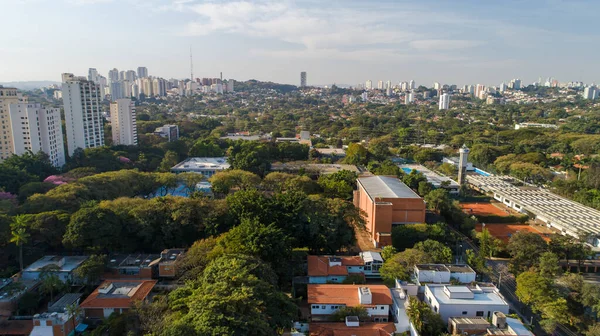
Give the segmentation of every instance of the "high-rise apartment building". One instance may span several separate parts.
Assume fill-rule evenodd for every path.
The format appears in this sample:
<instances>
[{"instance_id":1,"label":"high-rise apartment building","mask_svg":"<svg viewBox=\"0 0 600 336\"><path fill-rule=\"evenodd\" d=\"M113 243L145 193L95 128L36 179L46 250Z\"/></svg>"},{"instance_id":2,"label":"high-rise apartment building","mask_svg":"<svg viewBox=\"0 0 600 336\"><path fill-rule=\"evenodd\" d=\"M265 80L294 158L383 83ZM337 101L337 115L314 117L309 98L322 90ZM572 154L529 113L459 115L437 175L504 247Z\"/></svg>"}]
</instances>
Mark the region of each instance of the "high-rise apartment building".
<instances>
[{"instance_id":1,"label":"high-rise apartment building","mask_svg":"<svg viewBox=\"0 0 600 336\"><path fill-rule=\"evenodd\" d=\"M227 79L227 92L234 92L234 81L233 79L229 79L228 81Z\"/></svg>"},{"instance_id":2,"label":"high-rise apartment building","mask_svg":"<svg viewBox=\"0 0 600 336\"><path fill-rule=\"evenodd\" d=\"M445 93L441 95L439 99L439 110L445 110L449 108L450 99L450 95L447 93Z\"/></svg>"},{"instance_id":3,"label":"high-rise apartment building","mask_svg":"<svg viewBox=\"0 0 600 336\"><path fill-rule=\"evenodd\" d=\"M441 88L441 84L438 82L434 82L433 88L436 90L439 90Z\"/></svg>"},{"instance_id":4,"label":"high-rise apartment building","mask_svg":"<svg viewBox=\"0 0 600 336\"><path fill-rule=\"evenodd\" d=\"M499 87L499 92L502 93L506 91L507 89L507 84L503 82L502 82Z\"/></svg>"},{"instance_id":5,"label":"high-rise apartment building","mask_svg":"<svg viewBox=\"0 0 600 336\"><path fill-rule=\"evenodd\" d=\"M67 140L68 154L71 156L77 148L85 149L88 148L100 147L104 145L104 140L103 119L101 111L101 99L99 86L83 77L76 77L72 74L66 73L62 75L62 88Z\"/></svg>"},{"instance_id":6,"label":"high-rise apartment building","mask_svg":"<svg viewBox=\"0 0 600 336\"><path fill-rule=\"evenodd\" d=\"M11 120L9 111L11 104L18 104L20 100L16 88L11 88L0 86L0 162L13 154L13 148L11 124Z\"/></svg>"},{"instance_id":7,"label":"high-rise apartment building","mask_svg":"<svg viewBox=\"0 0 600 336\"><path fill-rule=\"evenodd\" d=\"M99 76L97 69L93 68L89 68L88 75L88 80L93 82L98 83L98 74Z\"/></svg>"},{"instance_id":8,"label":"high-rise apartment building","mask_svg":"<svg viewBox=\"0 0 600 336\"><path fill-rule=\"evenodd\" d=\"M385 88L387 89L391 89L392 87L392 83L389 79L386 83L386 84Z\"/></svg>"},{"instance_id":9,"label":"high-rise apartment building","mask_svg":"<svg viewBox=\"0 0 600 336\"><path fill-rule=\"evenodd\" d=\"M36 153L41 151L47 154L51 163L56 167L62 167L65 163L65 157L60 109L56 108L45 108L38 103L19 103L10 105L9 110L11 122L13 153L17 155L22 155L29 151Z\"/></svg>"},{"instance_id":10,"label":"high-rise apartment building","mask_svg":"<svg viewBox=\"0 0 600 336\"><path fill-rule=\"evenodd\" d=\"M596 99L596 98L598 95L598 89L594 86L587 86L589 87L585 87L583 92L582 95L583 99L587 99L591 100Z\"/></svg>"},{"instance_id":11,"label":"high-rise apartment building","mask_svg":"<svg viewBox=\"0 0 600 336\"><path fill-rule=\"evenodd\" d=\"M475 88L475 96L479 98L482 94L481 92L485 92L485 85L481 84L477 84Z\"/></svg>"},{"instance_id":12,"label":"high-rise apartment building","mask_svg":"<svg viewBox=\"0 0 600 336\"><path fill-rule=\"evenodd\" d=\"M408 90L408 82L404 82L406 81L402 82L401 81L400 87L402 91L404 91Z\"/></svg>"},{"instance_id":13,"label":"high-rise apartment building","mask_svg":"<svg viewBox=\"0 0 600 336\"><path fill-rule=\"evenodd\" d=\"M414 102L414 93L412 92L407 92L405 96L405 104L410 104Z\"/></svg>"},{"instance_id":14,"label":"high-rise apartment building","mask_svg":"<svg viewBox=\"0 0 600 336\"><path fill-rule=\"evenodd\" d=\"M303 70L300 74L300 87L306 87L307 85L307 73L304 71Z\"/></svg>"},{"instance_id":15,"label":"high-rise apartment building","mask_svg":"<svg viewBox=\"0 0 600 336\"><path fill-rule=\"evenodd\" d=\"M409 85L409 90L413 90L416 89L416 84L414 80L410 80Z\"/></svg>"},{"instance_id":16,"label":"high-rise apartment building","mask_svg":"<svg viewBox=\"0 0 600 336\"><path fill-rule=\"evenodd\" d=\"M384 89L384 83L381 79L380 81L378 81L377 89L382 90Z\"/></svg>"},{"instance_id":17,"label":"high-rise apartment building","mask_svg":"<svg viewBox=\"0 0 600 336\"><path fill-rule=\"evenodd\" d=\"M508 87L511 89L516 90L520 90L521 88L521 80L519 79L514 79L510 81Z\"/></svg>"},{"instance_id":18,"label":"high-rise apartment building","mask_svg":"<svg viewBox=\"0 0 600 336\"><path fill-rule=\"evenodd\" d=\"M130 99L124 98L126 99L119 99L110 103L110 117L112 129L112 137L114 145L137 145L137 132L135 108L134 104Z\"/></svg>"},{"instance_id":19,"label":"high-rise apartment building","mask_svg":"<svg viewBox=\"0 0 600 336\"><path fill-rule=\"evenodd\" d=\"M152 81L153 91L154 95L162 97L166 96L166 80L162 78L154 78Z\"/></svg>"},{"instance_id":20,"label":"high-rise apartment building","mask_svg":"<svg viewBox=\"0 0 600 336\"><path fill-rule=\"evenodd\" d=\"M138 78L144 78L148 77L148 69L145 67L138 67L137 70L137 74Z\"/></svg>"},{"instance_id":21,"label":"high-rise apartment building","mask_svg":"<svg viewBox=\"0 0 600 336\"><path fill-rule=\"evenodd\" d=\"M126 71L120 71L119 74L119 81L121 81L125 80L126 76Z\"/></svg>"},{"instance_id":22,"label":"high-rise apartment building","mask_svg":"<svg viewBox=\"0 0 600 336\"><path fill-rule=\"evenodd\" d=\"M114 100L124 98L123 95L123 90L122 83L121 81L117 81L115 82L111 82L110 85L110 90L111 100Z\"/></svg>"},{"instance_id":23,"label":"high-rise apartment building","mask_svg":"<svg viewBox=\"0 0 600 336\"><path fill-rule=\"evenodd\" d=\"M132 70L128 70L125 75L125 80L126 80L132 83L137 79L136 71Z\"/></svg>"},{"instance_id":24,"label":"high-rise apartment building","mask_svg":"<svg viewBox=\"0 0 600 336\"><path fill-rule=\"evenodd\" d=\"M372 88L372 82L371 80L367 80L365 83L365 87L367 90L371 90Z\"/></svg>"},{"instance_id":25,"label":"high-rise apartment building","mask_svg":"<svg viewBox=\"0 0 600 336\"><path fill-rule=\"evenodd\" d=\"M119 79L119 73L118 69L114 68L115 69L109 70L108 77L109 82L117 82Z\"/></svg>"}]
</instances>

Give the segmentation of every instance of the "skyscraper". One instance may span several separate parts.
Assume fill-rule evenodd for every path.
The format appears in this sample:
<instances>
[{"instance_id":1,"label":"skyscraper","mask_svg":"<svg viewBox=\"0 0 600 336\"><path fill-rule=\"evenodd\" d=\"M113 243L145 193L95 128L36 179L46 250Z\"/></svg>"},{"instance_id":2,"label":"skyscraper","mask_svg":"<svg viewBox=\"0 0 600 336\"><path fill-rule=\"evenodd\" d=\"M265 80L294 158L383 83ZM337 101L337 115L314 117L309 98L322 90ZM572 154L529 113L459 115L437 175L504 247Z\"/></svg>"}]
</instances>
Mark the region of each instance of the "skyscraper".
<instances>
[{"instance_id":1,"label":"skyscraper","mask_svg":"<svg viewBox=\"0 0 600 336\"><path fill-rule=\"evenodd\" d=\"M441 95L439 99L439 110L444 110L449 108L450 99L450 95L447 93L445 93Z\"/></svg>"},{"instance_id":2,"label":"skyscraper","mask_svg":"<svg viewBox=\"0 0 600 336\"><path fill-rule=\"evenodd\" d=\"M125 80L129 81L129 82L133 83L137 78L136 72L133 70L128 70L125 75Z\"/></svg>"},{"instance_id":3,"label":"skyscraper","mask_svg":"<svg viewBox=\"0 0 600 336\"><path fill-rule=\"evenodd\" d=\"M93 82L98 83L98 73L97 69L93 68L89 68L88 75L88 80Z\"/></svg>"},{"instance_id":4,"label":"skyscraper","mask_svg":"<svg viewBox=\"0 0 600 336\"><path fill-rule=\"evenodd\" d=\"M62 167L65 163L65 158L61 117L59 108L45 108L38 103L19 103L10 105L10 110L12 134L13 153L17 155L22 155L29 151L36 153L41 151L47 154L52 165L56 167Z\"/></svg>"},{"instance_id":5,"label":"skyscraper","mask_svg":"<svg viewBox=\"0 0 600 336\"><path fill-rule=\"evenodd\" d=\"M377 89L382 90L384 89L384 85L382 80L379 80L378 83Z\"/></svg>"},{"instance_id":6,"label":"skyscraper","mask_svg":"<svg viewBox=\"0 0 600 336\"><path fill-rule=\"evenodd\" d=\"M367 80L365 83L365 87L367 90L371 90L372 88L372 82L371 80Z\"/></svg>"},{"instance_id":7,"label":"skyscraper","mask_svg":"<svg viewBox=\"0 0 600 336\"><path fill-rule=\"evenodd\" d=\"M403 81L403 82L400 83L401 90L404 91L408 90L408 82Z\"/></svg>"},{"instance_id":8,"label":"skyscraper","mask_svg":"<svg viewBox=\"0 0 600 336\"><path fill-rule=\"evenodd\" d=\"M117 82L119 79L119 73L118 69L114 68L115 69L109 70L108 77L109 82Z\"/></svg>"},{"instance_id":9,"label":"skyscraper","mask_svg":"<svg viewBox=\"0 0 600 336\"><path fill-rule=\"evenodd\" d=\"M228 81L227 79L227 92L234 92L234 81L233 79L229 79Z\"/></svg>"},{"instance_id":10,"label":"skyscraper","mask_svg":"<svg viewBox=\"0 0 600 336\"><path fill-rule=\"evenodd\" d=\"M112 132L113 145L137 145L137 132L135 108L134 104L130 99L124 98L126 99L119 99L110 103L110 111Z\"/></svg>"},{"instance_id":11,"label":"skyscraper","mask_svg":"<svg viewBox=\"0 0 600 336\"><path fill-rule=\"evenodd\" d=\"M482 96L482 92L485 92L485 85L479 84L477 84L475 88L475 93L474 93L476 97L481 99L480 97Z\"/></svg>"},{"instance_id":12,"label":"skyscraper","mask_svg":"<svg viewBox=\"0 0 600 336\"><path fill-rule=\"evenodd\" d=\"M587 86L589 87L585 87L583 92L582 95L583 99L587 99L592 100L596 98L597 96L597 88L594 86Z\"/></svg>"},{"instance_id":13,"label":"skyscraper","mask_svg":"<svg viewBox=\"0 0 600 336\"><path fill-rule=\"evenodd\" d=\"M405 104L410 104L414 102L414 93L412 92L407 92L405 96Z\"/></svg>"},{"instance_id":14,"label":"skyscraper","mask_svg":"<svg viewBox=\"0 0 600 336\"><path fill-rule=\"evenodd\" d=\"M19 98L16 88L11 88L0 86L0 127L1 125L0 134L0 162L13 154L12 132L11 128L10 105L19 103Z\"/></svg>"},{"instance_id":15,"label":"skyscraper","mask_svg":"<svg viewBox=\"0 0 600 336\"><path fill-rule=\"evenodd\" d=\"M435 90L439 90L441 88L441 84L439 82L435 82L433 86L433 87Z\"/></svg>"},{"instance_id":16,"label":"skyscraper","mask_svg":"<svg viewBox=\"0 0 600 336\"><path fill-rule=\"evenodd\" d=\"M499 92L502 93L506 91L507 87L506 83L502 82L499 87Z\"/></svg>"},{"instance_id":17,"label":"skyscraper","mask_svg":"<svg viewBox=\"0 0 600 336\"><path fill-rule=\"evenodd\" d=\"M155 96L159 96L162 97L166 96L166 80L162 78L154 78L152 81L153 88L153 92Z\"/></svg>"},{"instance_id":18,"label":"skyscraper","mask_svg":"<svg viewBox=\"0 0 600 336\"><path fill-rule=\"evenodd\" d=\"M115 100L123 98L123 93L122 82L120 81L110 82L110 90L111 100Z\"/></svg>"},{"instance_id":19,"label":"skyscraper","mask_svg":"<svg viewBox=\"0 0 600 336\"><path fill-rule=\"evenodd\" d=\"M302 87L306 87L307 85L307 74L304 70L300 75L300 86Z\"/></svg>"},{"instance_id":20,"label":"skyscraper","mask_svg":"<svg viewBox=\"0 0 600 336\"><path fill-rule=\"evenodd\" d=\"M138 78L144 78L148 77L148 69L145 67L138 67L137 70L137 74Z\"/></svg>"},{"instance_id":21,"label":"skyscraper","mask_svg":"<svg viewBox=\"0 0 600 336\"><path fill-rule=\"evenodd\" d=\"M409 90L413 90L416 89L416 85L414 80L411 80L409 83Z\"/></svg>"},{"instance_id":22,"label":"skyscraper","mask_svg":"<svg viewBox=\"0 0 600 336\"><path fill-rule=\"evenodd\" d=\"M75 77L73 74L67 73L62 74L62 86L68 153L71 157L77 147L82 149L104 146L103 119L101 112L101 99L99 86L83 77Z\"/></svg>"}]
</instances>

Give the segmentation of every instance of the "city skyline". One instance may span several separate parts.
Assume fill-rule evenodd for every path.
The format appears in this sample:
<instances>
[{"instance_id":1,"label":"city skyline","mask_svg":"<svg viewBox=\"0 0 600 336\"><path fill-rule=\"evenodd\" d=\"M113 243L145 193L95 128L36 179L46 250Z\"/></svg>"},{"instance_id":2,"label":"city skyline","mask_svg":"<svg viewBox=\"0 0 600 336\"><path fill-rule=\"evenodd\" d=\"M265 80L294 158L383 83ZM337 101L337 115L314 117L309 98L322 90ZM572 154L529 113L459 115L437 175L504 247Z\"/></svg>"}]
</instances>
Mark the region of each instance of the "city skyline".
<instances>
[{"instance_id":1,"label":"city skyline","mask_svg":"<svg viewBox=\"0 0 600 336\"><path fill-rule=\"evenodd\" d=\"M437 81L450 84L483 83L487 85L497 85L512 78L522 78L525 86L541 77L554 77L562 81L596 82L600 76L597 70L589 67L598 48L594 46L594 8L600 9L600 4L592 1L551 1L488 3L467 1L455 4L432 0L422 4L386 1L373 4L353 1L346 2L236 1L154 0L149 1L127 0L66 0L60 1L29 0L2 5L13 14L4 23L20 33L0 36L0 48L4 59L0 69L0 81L60 80L60 73L67 72L82 74L95 67L105 77L112 68L134 70L141 66L147 67L150 75L168 78L189 78L189 46L194 50L195 77L219 77L219 72L224 72L226 77L241 80L253 79L298 85L298 73L306 70L313 85L344 84L355 85L368 79L394 82L413 79L428 86ZM40 27L53 27L46 38L40 38ZM83 49L81 45L92 38L96 41ZM72 17L85 17L85 26ZM561 23L578 22L577 27ZM20 20L25 14L29 20Z\"/></svg>"}]
</instances>

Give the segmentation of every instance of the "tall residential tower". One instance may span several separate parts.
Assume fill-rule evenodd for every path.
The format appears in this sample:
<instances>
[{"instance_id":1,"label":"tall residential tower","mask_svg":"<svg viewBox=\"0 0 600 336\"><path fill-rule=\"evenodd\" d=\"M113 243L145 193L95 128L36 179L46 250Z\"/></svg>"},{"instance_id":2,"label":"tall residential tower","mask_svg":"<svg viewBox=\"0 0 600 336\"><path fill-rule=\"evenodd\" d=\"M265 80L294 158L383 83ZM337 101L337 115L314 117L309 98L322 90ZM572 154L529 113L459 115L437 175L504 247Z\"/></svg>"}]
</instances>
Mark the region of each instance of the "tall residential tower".
<instances>
[{"instance_id":1,"label":"tall residential tower","mask_svg":"<svg viewBox=\"0 0 600 336\"><path fill-rule=\"evenodd\" d=\"M307 85L307 74L304 70L302 73L301 71L300 78L301 78L300 81L301 82L300 85L302 87L306 87Z\"/></svg>"},{"instance_id":2,"label":"tall residential tower","mask_svg":"<svg viewBox=\"0 0 600 336\"><path fill-rule=\"evenodd\" d=\"M11 120L9 110L10 105L19 103L19 99L16 88L11 88L0 86L0 150L0 162L13 154L13 148L11 124Z\"/></svg>"},{"instance_id":3,"label":"tall residential tower","mask_svg":"<svg viewBox=\"0 0 600 336\"><path fill-rule=\"evenodd\" d=\"M119 99L110 103L110 111L112 132L113 145L137 145L137 132L135 108L134 103L129 99Z\"/></svg>"},{"instance_id":4,"label":"tall residential tower","mask_svg":"<svg viewBox=\"0 0 600 336\"><path fill-rule=\"evenodd\" d=\"M77 147L82 149L89 148L100 147L104 145L104 141L103 118L101 112L101 101L100 90L98 85L93 82L89 81L84 77L75 77L73 74L67 73L62 74L62 88L66 130L68 153L71 157Z\"/></svg>"}]
</instances>

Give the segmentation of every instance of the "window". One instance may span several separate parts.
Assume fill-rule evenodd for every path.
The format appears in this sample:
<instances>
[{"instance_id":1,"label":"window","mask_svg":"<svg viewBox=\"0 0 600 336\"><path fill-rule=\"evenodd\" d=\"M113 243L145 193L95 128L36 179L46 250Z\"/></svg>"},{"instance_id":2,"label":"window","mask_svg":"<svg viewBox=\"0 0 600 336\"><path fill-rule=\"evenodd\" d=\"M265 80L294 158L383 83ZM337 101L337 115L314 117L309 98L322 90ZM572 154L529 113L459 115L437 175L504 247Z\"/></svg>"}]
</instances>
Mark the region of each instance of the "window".
<instances>
[{"instance_id":1,"label":"window","mask_svg":"<svg viewBox=\"0 0 600 336\"><path fill-rule=\"evenodd\" d=\"M484 315L484 311L477 311L476 314L477 317L483 317Z\"/></svg>"},{"instance_id":2,"label":"window","mask_svg":"<svg viewBox=\"0 0 600 336\"><path fill-rule=\"evenodd\" d=\"M326 306L322 305L324 306L321 306L321 309L326 309Z\"/></svg>"},{"instance_id":3,"label":"window","mask_svg":"<svg viewBox=\"0 0 600 336\"><path fill-rule=\"evenodd\" d=\"M434 312L437 313L438 313L438 306L434 306Z\"/></svg>"},{"instance_id":4,"label":"window","mask_svg":"<svg viewBox=\"0 0 600 336\"><path fill-rule=\"evenodd\" d=\"M469 313L467 311L463 311L462 314L462 315L466 315Z\"/></svg>"},{"instance_id":5,"label":"window","mask_svg":"<svg viewBox=\"0 0 600 336\"><path fill-rule=\"evenodd\" d=\"M318 305L314 305L313 304L312 309L319 309L319 306Z\"/></svg>"},{"instance_id":6,"label":"window","mask_svg":"<svg viewBox=\"0 0 600 336\"><path fill-rule=\"evenodd\" d=\"M382 306L380 308L381 310L385 310L383 309L386 307Z\"/></svg>"}]
</instances>

